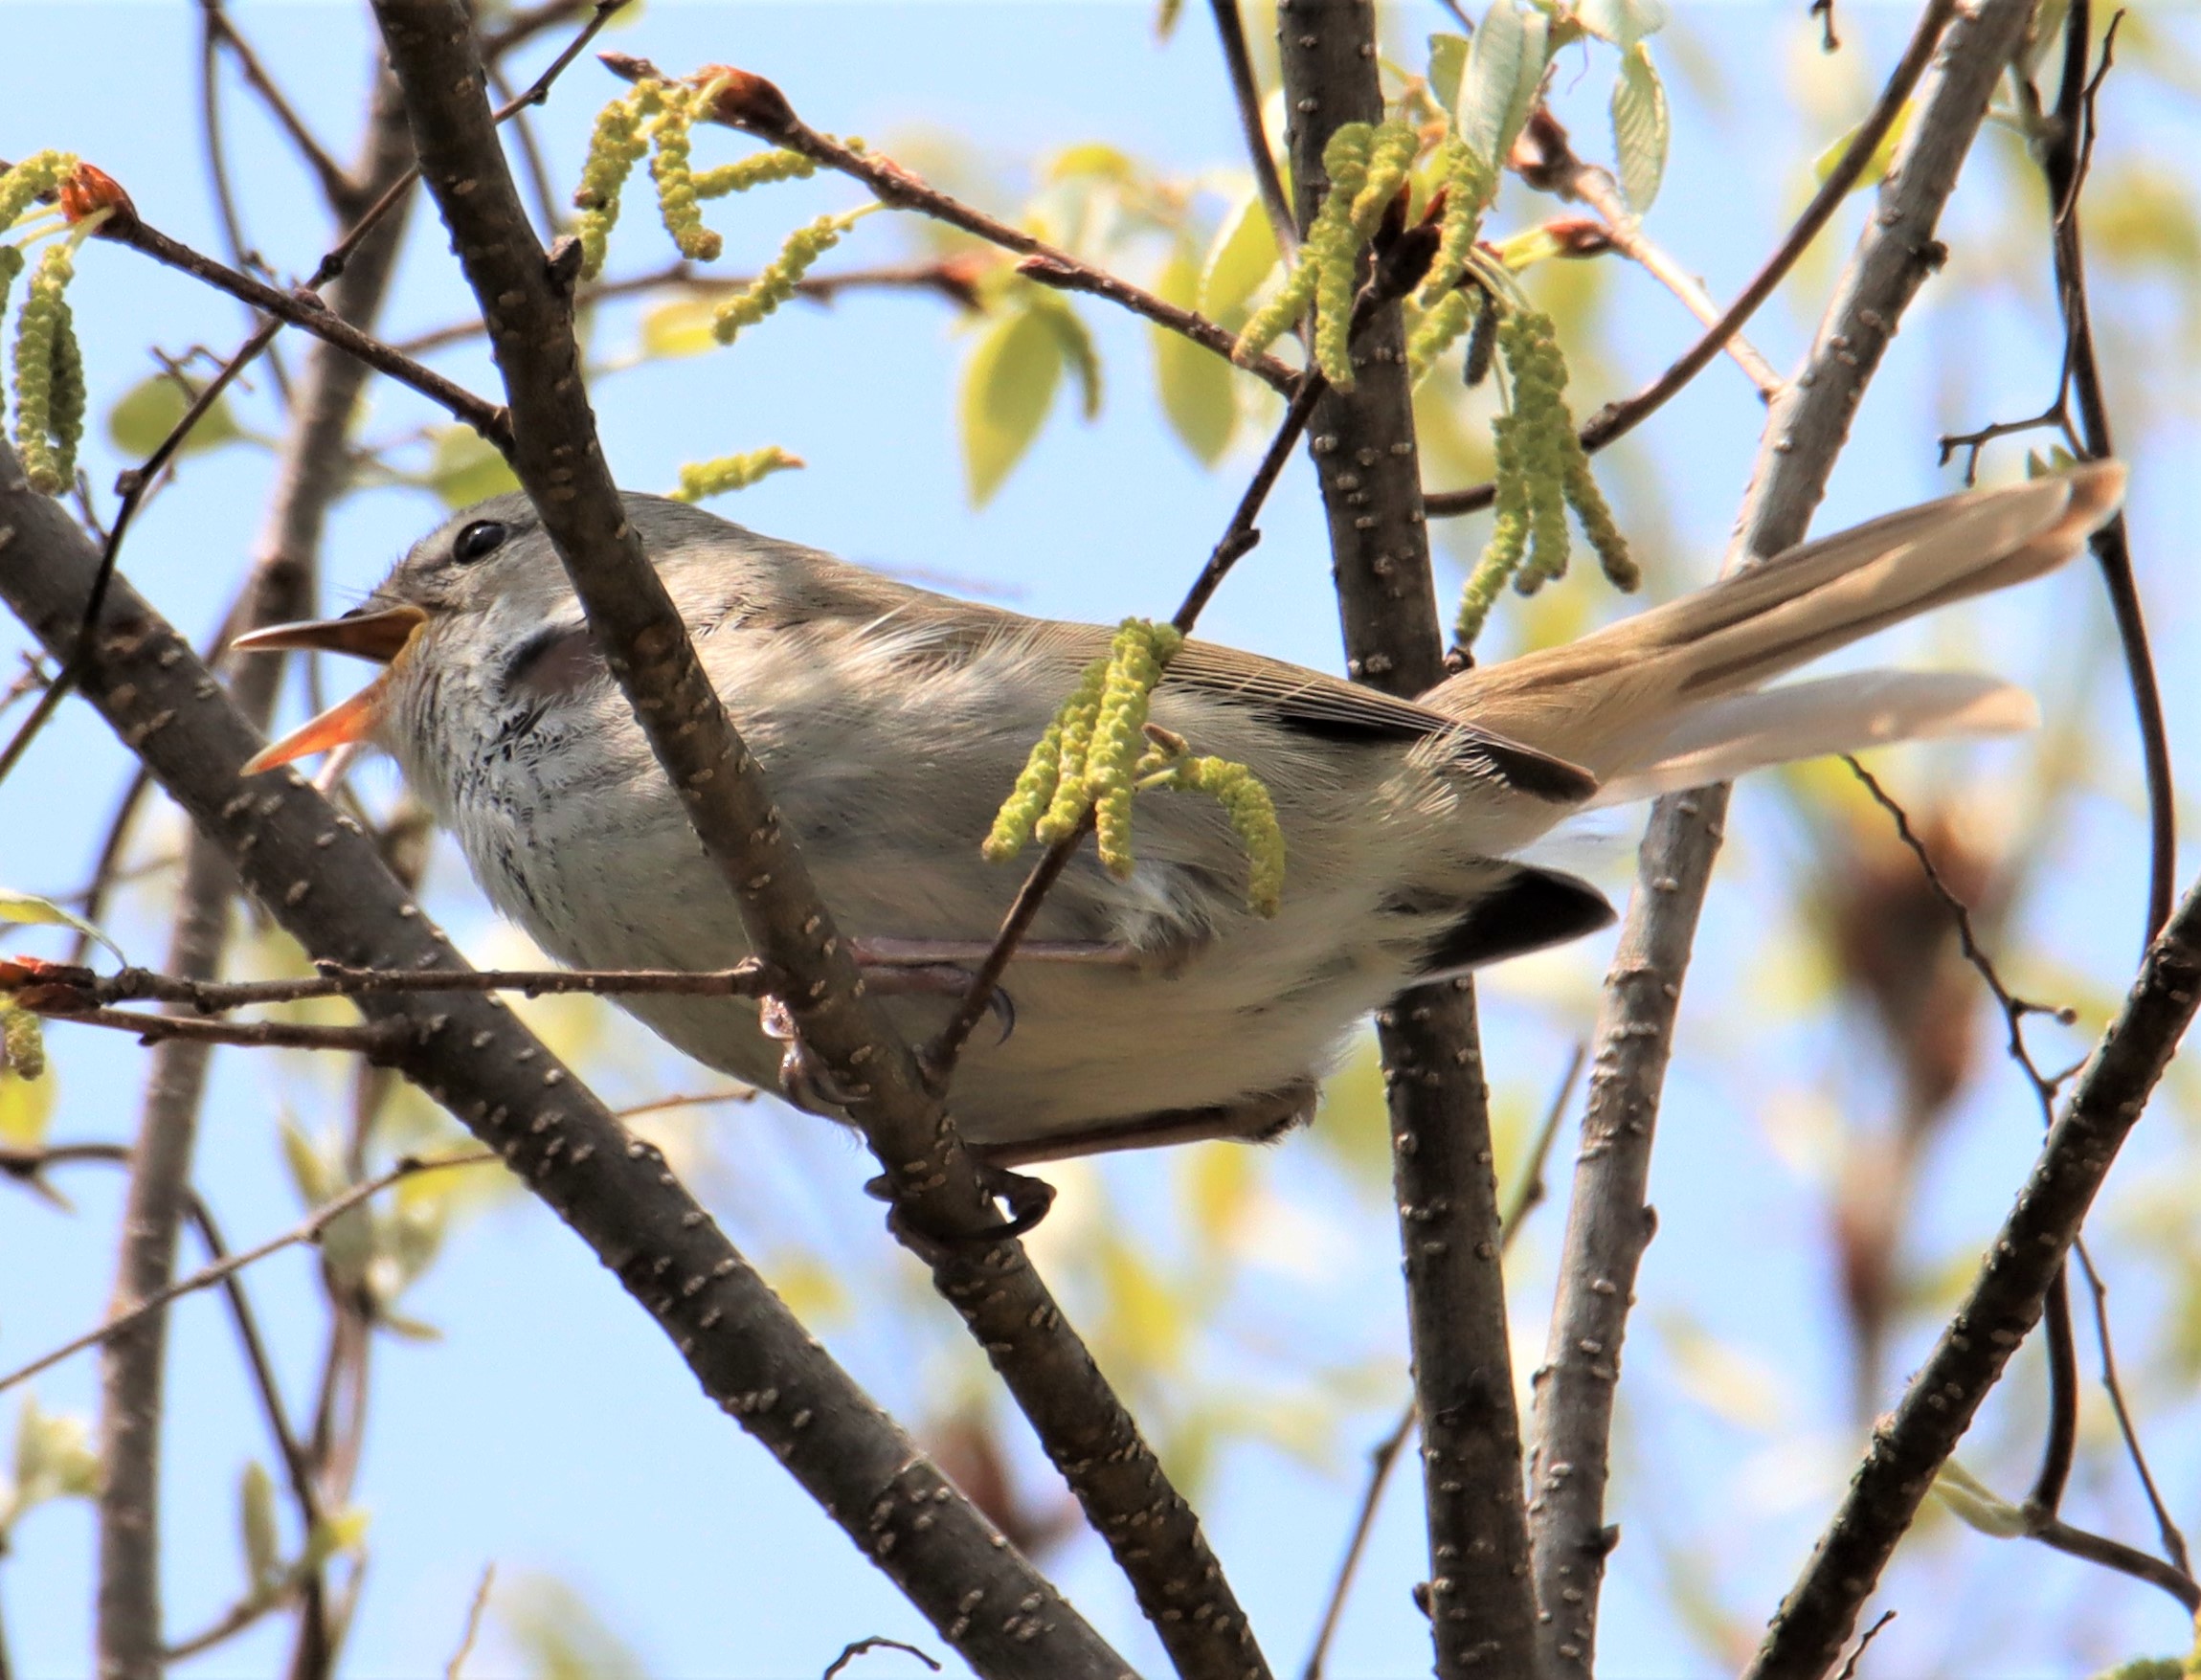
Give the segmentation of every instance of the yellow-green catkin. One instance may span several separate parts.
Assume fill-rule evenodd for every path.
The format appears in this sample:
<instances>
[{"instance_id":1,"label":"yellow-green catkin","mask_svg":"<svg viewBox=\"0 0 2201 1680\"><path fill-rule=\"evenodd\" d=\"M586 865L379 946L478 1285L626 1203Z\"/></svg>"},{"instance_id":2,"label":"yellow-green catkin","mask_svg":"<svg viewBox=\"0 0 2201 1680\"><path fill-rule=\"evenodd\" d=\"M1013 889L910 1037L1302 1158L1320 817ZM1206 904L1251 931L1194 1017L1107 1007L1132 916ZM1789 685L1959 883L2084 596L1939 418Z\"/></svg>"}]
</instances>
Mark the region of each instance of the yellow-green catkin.
<instances>
[{"instance_id":1,"label":"yellow-green catkin","mask_svg":"<svg viewBox=\"0 0 2201 1680\"><path fill-rule=\"evenodd\" d=\"M0 1008L0 1071L27 1080L35 1080L43 1075L46 1065L40 1018L31 1011L13 1008Z\"/></svg>"},{"instance_id":2,"label":"yellow-green catkin","mask_svg":"<svg viewBox=\"0 0 2201 1680\"><path fill-rule=\"evenodd\" d=\"M1423 287L1420 300L1425 307L1433 307L1438 299L1452 292L1464 275L1492 192L1492 176L1472 148L1455 137L1445 140L1437 155L1438 175L1447 196L1439 223L1440 236L1438 251Z\"/></svg>"},{"instance_id":3,"label":"yellow-green catkin","mask_svg":"<svg viewBox=\"0 0 2201 1680\"><path fill-rule=\"evenodd\" d=\"M651 138L643 126L663 108L666 85L653 79L638 83L631 93L605 105L596 118L573 204L581 213L576 230L582 245L581 279L593 280L600 274L607 255L609 235L618 217L620 192L632 169L649 148Z\"/></svg>"},{"instance_id":4,"label":"yellow-green catkin","mask_svg":"<svg viewBox=\"0 0 2201 1680\"><path fill-rule=\"evenodd\" d=\"M1079 684L1059 710L1060 738L1057 783L1046 809L1033 828L1034 839L1050 845L1075 832L1089 805L1084 785L1087 756L1105 687L1109 662L1105 658L1092 661L1083 672Z\"/></svg>"},{"instance_id":5,"label":"yellow-green catkin","mask_svg":"<svg viewBox=\"0 0 2201 1680\"><path fill-rule=\"evenodd\" d=\"M16 446L31 486L44 495L58 495L74 482L76 450L82 430L83 401L81 367L64 290L74 272L74 245L65 239L49 246L32 279L18 320L13 364Z\"/></svg>"},{"instance_id":6,"label":"yellow-green catkin","mask_svg":"<svg viewBox=\"0 0 2201 1680\"><path fill-rule=\"evenodd\" d=\"M672 493L672 499L692 504L713 496L744 489L777 472L804 467L804 460L773 444L752 451L698 463L685 463L680 468L678 488Z\"/></svg>"},{"instance_id":7,"label":"yellow-green catkin","mask_svg":"<svg viewBox=\"0 0 2201 1680\"><path fill-rule=\"evenodd\" d=\"M1631 593L1641 586L1641 572L1595 481L1586 456L1578 445L1567 470L1565 493L1608 580L1623 593Z\"/></svg>"},{"instance_id":8,"label":"yellow-green catkin","mask_svg":"<svg viewBox=\"0 0 2201 1680\"><path fill-rule=\"evenodd\" d=\"M659 111L647 123L645 133L654 149L651 164L663 223L684 258L711 262L721 254L722 237L704 225L691 164L692 123L712 90L674 86L663 89Z\"/></svg>"},{"instance_id":9,"label":"yellow-green catkin","mask_svg":"<svg viewBox=\"0 0 2201 1680\"><path fill-rule=\"evenodd\" d=\"M714 314L712 333L721 345L731 345L742 329L759 324L794 296L797 282L822 254L836 245L852 221L875 206L820 218L790 235L776 258L747 287L727 300Z\"/></svg>"},{"instance_id":10,"label":"yellow-green catkin","mask_svg":"<svg viewBox=\"0 0 2201 1680\"><path fill-rule=\"evenodd\" d=\"M1461 648L1472 647L1500 591L1519 568L1526 549L1530 526L1529 484L1521 466L1517 438L1518 414L1500 414L1494 423L1495 494L1493 533L1463 592L1454 625L1454 643Z\"/></svg>"},{"instance_id":11,"label":"yellow-green catkin","mask_svg":"<svg viewBox=\"0 0 2201 1680\"><path fill-rule=\"evenodd\" d=\"M1232 347L1231 359L1240 366L1249 366L1295 323L1314 294L1315 270L1303 257L1295 263L1277 293L1248 320Z\"/></svg>"},{"instance_id":12,"label":"yellow-green catkin","mask_svg":"<svg viewBox=\"0 0 2201 1680\"><path fill-rule=\"evenodd\" d=\"M1409 383L1419 383L1447 348L1473 325L1480 294L1455 288L1442 295L1426 310L1410 334L1407 346Z\"/></svg>"},{"instance_id":13,"label":"yellow-green catkin","mask_svg":"<svg viewBox=\"0 0 2201 1680\"><path fill-rule=\"evenodd\" d=\"M0 172L0 231L11 227L42 194L51 193L76 169L80 160L76 154L50 149L36 152Z\"/></svg>"},{"instance_id":14,"label":"yellow-green catkin","mask_svg":"<svg viewBox=\"0 0 2201 1680\"><path fill-rule=\"evenodd\" d=\"M707 200L791 179L805 179L815 174L816 165L810 158L792 150L775 149L739 159L695 173L691 179L696 198Z\"/></svg>"},{"instance_id":15,"label":"yellow-green catkin","mask_svg":"<svg viewBox=\"0 0 2201 1680\"><path fill-rule=\"evenodd\" d=\"M1154 687L1184 638L1174 627L1128 618L1118 627L1107 664L1103 689L1084 767L1084 792L1094 802L1097 845L1103 865L1118 880L1130 876L1134 862L1131 849L1132 809L1135 772L1146 746L1144 732Z\"/></svg>"},{"instance_id":16,"label":"yellow-green catkin","mask_svg":"<svg viewBox=\"0 0 2201 1680\"><path fill-rule=\"evenodd\" d=\"M1363 241L1374 235L1386 211L1405 183L1419 149L1420 132L1407 122L1393 120L1377 126L1370 134L1362 181L1353 194L1349 211L1353 227Z\"/></svg>"},{"instance_id":17,"label":"yellow-green catkin","mask_svg":"<svg viewBox=\"0 0 2201 1680\"><path fill-rule=\"evenodd\" d=\"M1352 308L1358 281L1358 256L1361 244L1352 211L1367 181L1375 130L1365 123L1341 124L1325 146L1323 163L1332 186L1308 235L1302 258L1315 273L1314 354L1318 368L1335 388L1349 391L1355 382L1349 353Z\"/></svg>"},{"instance_id":18,"label":"yellow-green catkin","mask_svg":"<svg viewBox=\"0 0 2201 1680\"><path fill-rule=\"evenodd\" d=\"M1052 801L1060 780L1064 726L1059 718L1051 722L1033 748L1010 795L1001 806L981 849L981 857L990 863L1011 861L1033 837L1034 830Z\"/></svg>"},{"instance_id":19,"label":"yellow-green catkin","mask_svg":"<svg viewBox=\"0 0 2201 1680\"><path fill-rule=\"evenodd\" d=\"M1273 917L1279 909L1286 864L1285 841L1269 792L1246 765L1213 757L1201 757L1179 761L1170 772L1166 786L1205 794L1222 805L1249 861L1247 907L1260 917Z\"/></svg>"}]
</instances>

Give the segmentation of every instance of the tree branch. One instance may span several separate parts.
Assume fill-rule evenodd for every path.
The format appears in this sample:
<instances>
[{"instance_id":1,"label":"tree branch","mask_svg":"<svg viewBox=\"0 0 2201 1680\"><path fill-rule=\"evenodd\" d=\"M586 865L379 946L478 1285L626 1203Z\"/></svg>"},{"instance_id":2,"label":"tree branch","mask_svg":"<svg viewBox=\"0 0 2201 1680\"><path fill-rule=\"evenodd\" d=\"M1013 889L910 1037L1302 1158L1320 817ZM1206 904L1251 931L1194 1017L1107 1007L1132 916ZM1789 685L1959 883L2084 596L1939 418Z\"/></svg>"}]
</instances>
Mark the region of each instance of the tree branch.
<instances>
[{"instance_id":1,"label":"tree branch","mask_svg":"<svg viewBox=\"0 0 2201 1680\"><path fill-rule=\"evenodd\" d=\"M376 0L376 14L410 112L420 166L486 321L514 421L513 464L552 538L610 666L702 842L734 894L752 951L786 980L797 1033L842 1091L882 1167L901 1236L932 1266L935 1285L965 1318L1134 1585L1142 1607L1183 1673L1234 1677L1266 1670L1246 1622L1193 1516L1016 1242L1002 1236L993 1193L854 963L765 785L697 659L684 623L630 525L597 441L571 323L572 240L547 260L532 236L492 123L468 11L460 0Z\"/></svg>"},{"instance_id":2,"label":"tree branch","mask_svg":"<svg viewBox=\"0 0 2201 1680\"><path fill-rule=\"evenodd\" d=\"M1252 172L1281 256L1289 263L1298 244L1298 227L1268 135L1261 98L1237 0L1212 0L1212 9Z\"/></svg>"},{"instance_id":3,"label":"tree branch","mask_svg":"<svg viewBox=\"0 0 2201 1680\"><path fill-rule=\"evenodd\" d=\"M1439 1675L1530 1674L1536 1616L1526 1568L1519 1431L1515 1408L1488 1107L1471 982L1462 980L1402 995L1376 1017L1387 1085L1423 1459L1431 1561L1428 1599ZM1355 390L1324 394L1310 421L1312 450L1329 526L1349 674L1390 693L1416 696L1443 679L1443 639L1435 605L1399 307L1386 303L1354 340ZM1298 0L1279 16L1290 154L1301 229L1311 221L1328 183L1320 159L1329 135L1342 123L1382 118L1372 8L1337 0Z\"/></svg>"},{"instance_id":4,"label":"tree branch","mask_svg":"<svg viewBox=\"0 0 2201 1680\"><path fill-rule=\"evenodd\" d=\"M1603 1525L1613 1400L1633 1280L1655 1221L1644 1200L1658 1106L1692 942L1725 817L1728 791L1720 786L1670 796L1655 804L1598 1024L1598 1048L1544 1367L1538 1374L1533 1523L1538 1601L1555 1614L1539 1636L1548 1673L1591 1674L1599 1590L1614 1535ZM1804 536L1864 392L1908 303L1943 256L1933 231L2031 9L2023 0L1988 0L1949 26L1926 91L1803 369L1774 403L1729 561L1746 565L1790 547ZM1904 65L1924 61L1945 8L1929 4Z\"/></svg>"},{"instance_id":5,"label":"tree branch","mask_svg":"<svg viewBox=\"0 0 2201 1680\"><path fill-rule=\"evenodd\" d=\"M411 1039L395 1053L401 1071L482 1138L569 1224L654 1316L711 1397L770 1449L978 1672L990 1676L1118 1678L1129 1669L821 1349L665 1168L661 1154L622 1130L594 1094L492 997L368 997L368 1019L406 1024ZM291 773L242 783L236 773L262 740L213 684L187 642L118 577L97 626L83 693L199 827L217 841L274 919L321 960L383 969L456 966L446 940L408 899L365 834ZM56 504L30 493L13 454L0 444L0 595L43 643L56 650L74 643L97 569L97 554Z\"/></svg>"},{"instance_id":6,"label":"tree branch","mask_svg":"<svg viewBox=\"0 0 2201 1680\"><path fill-rule=\"evenodd\" d=\"M2201 1001L2201 885L2190 890L2151 948L2129 995L2088 1064L1961 1307L1908 1386L1891 1420L1878 1426L1834 1519L1817 1544L1808 1567L1785 1601L1748 1671L1748 1680L1814 1680L1828 1670L1923 1496L2010 1356L2034 1323L2088 1210Z\"/></svg>"},{"instance_id":7,"label":"tree branch","mask_svg":"<svg viewBox=\"0 0 2201 1680\"><path fill-rule=\"evenodd\" d=\"M710 120L756 135L863 183L883 205L926 214L1025 258L1019 271L1043 283L1102 297L1229 360L1236 336L1192 311L1176 306L1027 233L951 197L886 156L855 150L802 122L778 87L759 77L712 65L705 74L730 78ZM1300 373L1272 356L1264 356L1243 366L1273 388L1289 394ZM665 77L650 60L606 52L598 56L613 73L630 80Z\"/></svg>"}]
</instances>

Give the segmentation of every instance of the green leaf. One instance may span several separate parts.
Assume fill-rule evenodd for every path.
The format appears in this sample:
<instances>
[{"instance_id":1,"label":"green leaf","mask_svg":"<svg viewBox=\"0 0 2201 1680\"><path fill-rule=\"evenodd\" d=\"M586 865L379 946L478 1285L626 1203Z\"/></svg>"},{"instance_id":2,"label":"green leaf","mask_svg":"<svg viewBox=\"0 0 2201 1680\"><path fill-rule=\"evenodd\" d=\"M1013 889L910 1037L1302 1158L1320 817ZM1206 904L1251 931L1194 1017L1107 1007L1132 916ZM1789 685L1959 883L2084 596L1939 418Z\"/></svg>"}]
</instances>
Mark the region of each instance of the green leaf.
<instances>
[{"instance_id":1,"label":"green leaf","mask_svg":"<svg viewBox=\"0 0 2201 1680\"><path fill-rule=\"evenodd\" d=\"M1139 172L1136 161L1117 147L1099 141L1074 144L1050 157L1041 171L1041 179L1048 184L1074 179L1094 179L1121 184L1134 182Z\"/></svg>"},{"instance_id":2,"label":"green leaf","mask_svg":"<svg viewBox=\"0 0 2201 1680\"><path fill-rule=\"evenodd\" d=\"M1646 213L1657 195L1667 160L1670 136L1670 118L1664 90L1647 48L1638 43L1625 52L1611 96L1611 116L1620 184L1631 209L1638 216Z\"/></svg>"},{"instance_id":3,"label":"green leaf","mask_svg":"<svg viewBox=\"0 0 2201 1680\"><path fill-rule=\"evenodd\" d=\"M11 1486L0 1490L0 1538L33 1507L62 1497L88 1497L97 1491L100 1481L99 1462L90 1445L89 1428L83 1418L71 1414L50 1414L40 1410L34 1396L26 1395L18 1416Z\"/></svg>"},{"instance_id":4,"label":"green leaf","mask_svg":"<svg viewBox=\"0 0 2201 1680\"><path fill-rule=\"evenodd\" d=\"M256 1459L247 1463L239 1486L239 1519L248 1584L256 1591L274 1583L282 1568L275 1504L275 1490L271 1476Z\"/></svg>"},{"instance_id":5,"label":"green leaf","mask_svg":"<svg viewBox=\"0 0 2201 1680\"><path fill-rule=\"evenodd\" d=\"M1041 319L1056 335L1065 360L1080 385L1082 417L1089 422L1098 416L1102 403L1103 381L1097 349L1086 324L1067 300L1050 289L1034 286L1029 288L1025 308Z\"/></svg>"},{"instance_id":6,"label":"green leaf","mask_svg":"<svg viewBox=\"0 0 2201 1680\"><path fill-rule=\"evenodd\" d=\"M127 959L118 946L94 925L49 900L37 896L0 889L0 921L27 925L47 925L65 926L96 941L115 955L118 960L126 964Z\"/></svg>"},{"instance_id":7,"label":"green leaf","mask_svg":"<svg viewBox=\"0 0 2201 1680\"><path fill-rule=\"evenodd\" d=\"M1063 370L1063 340L1055 328L1030 309L1021 309L999 318L981 337L966 369L959 405L969 493L975 506L987 503L1036 437L1048 414Z\"/></svg>"},{"instance_id":8,"label":"green leaf","mask_svg":"<svg viewBox=\"0 0 2201 1680\"><path fill-rule=\"evenodd\" d=\"M338 1553L357 1553L363 1548L371 1514L361 1507L348 1506L316 1521L307 1536L302 1562L306 1569L317 1567Z\"/></svg>"},{"instance_id":9,"label":"green leaf","mask_svg":"<svg viewBox=\"0 0 2201 1680\"><path fill-rule=\"evenodd\" d=\"M164 373L147 378L124 394L107 413L107 436L119 451L144 459L160 446L187 412L191 400L175 379ZM243 437L225 398L219 398L203 414L178 448L179 456L208 451Z\"/></svg>"},{"instance_id":10,"label":"green leaf","mask_svg":"<svg viewBox=\"0 0 2201 1680\"><path fill-rule=\"evenodd\" d=\"M1624 54L1632 50L1639 41L1662 29L1670 18L1664 0L1581 0L1574 10L1575 18L1586 32L1619 47Z\"/></svg>"},{"instance_id":11,"label":"green leaf","mask_svg":"<svg viewBox=\"0 0 2201 1680\"><path fill-rule=\"evenodd\" d=\"M686 357L718 347L712 327L720 301L711 297L670 300L646 311L640 320L638 336L640 352L646 359Z\"/></svg>"},{"instance_id":12,"label":"green leaf","mask_svg":"<svg viewBox=\"0 0 2201 1680\"><path fill-rule=\"evenodd\" d=\"M329 1152L317 1143L292 1119L285 1115L279 1124L279 1135L286 1165L302 1201L309 1210L326 1204L349 1187L343 1172Z\"/></svg>"},{"instance_id":13,"label":"green leaf","mask_svg":"<svg viewBox=\"0 0 2201 1680\"><path fill-rule=\"evenodd\" d=\"M44 1141L56 1106L56 1080L50 1071L35 1079L26 1078L13 1071L0 1069L0 1145L20 1149L34 1149Z\"/></svg>"},{"instance_id":14,"label":"green leaf","mask_svg":"<svg viewBox=\"0 0 2201 1680\"><path fill-rule=\"evenodd\" d=\"M1914 114L1916 101L1906 101L1850 190L1853 192L1877 186L1884 178ZM1830 177L1848 150L1861 124L1846 132L1818 155L1813 164L1814 178L1822 184Z\"/></svg>"},{"instance_id":15,"label":"green leaf","mask_svg":"<svg viewBox=\"0 0 2201 1680\"><path fill-rule=\"evenodd\" d=\"M1428 34L1427 82L1431 96L1448 111L1455 108L1470 51L1470 42L1465 35L1439 32Z\"/></svg>"},{"instance_id":16,"label":"green leaf","mask_svg":"<svg viewBox=\"0 0 2201 1680\"><path fill-rule=\"evenodd\" d=\"M1258 192L1250 193L1221 225L1199 280L1196 302L1199 312L1227 330L1237 331L1249 314L1252 298L1277 265L1280 253L1269 215ZM1186 299L1171 299L1175 302L1191 302Z\"/></svg>"},{"instance_id":17,"label":"green leaf","mask_svg":"<svg viewBox=\"0 0 2201 1680\"><path fill-rule=\"evenodd\" d=\"M1203 464L1213 465L1227 450L1238 415L1232 368L1226 360L1177 332L1156 325L1150 327L1157 390L1164 412L1180 439ZM1201 287L1201 277L1192 259L1180 250L1164 269L1157 283L1157 293L1169 302L1189 305Z\"/></svg>"},{"instance_id":18,"label":"green leaf","mask_svg":"<svg viewBox=\"0 0 2201 1680\"><path fill-rule=\"evenodd\" d=\"M1959 1519L1976 1530L1995 1537L2013 1537L2026 1533L2026 1517L2023 1511L1994 1493L1952 1457L1942 1466L1931 1490Z\"/></svg>"},{"instance_id":19,"label":"green leaf","mask_svg":"<svg viewBox=\"0 0 2201 1680\"><path fill-rule=\"evenodd\" d=\"M1543 76L1549 49L1549 22L1542 11L1522 11L1514 0L1493 0L1472 40L1461 86L1455 123L1461 138L1495 169L1500 168L1530 113Z\"/></svg>"},{"instance_id":20,"label":"green leaf","mask_svg":"<svg viewBox=\"0 0 2201 1680\"><path fill-rule=\"evenodd\" d=\"M520 483L503 456L470 428L455 425L431 429L434 452L428 473L429 487L451 508L458 509L497 495L520 489Z\"/></svg>"}]
</instances>

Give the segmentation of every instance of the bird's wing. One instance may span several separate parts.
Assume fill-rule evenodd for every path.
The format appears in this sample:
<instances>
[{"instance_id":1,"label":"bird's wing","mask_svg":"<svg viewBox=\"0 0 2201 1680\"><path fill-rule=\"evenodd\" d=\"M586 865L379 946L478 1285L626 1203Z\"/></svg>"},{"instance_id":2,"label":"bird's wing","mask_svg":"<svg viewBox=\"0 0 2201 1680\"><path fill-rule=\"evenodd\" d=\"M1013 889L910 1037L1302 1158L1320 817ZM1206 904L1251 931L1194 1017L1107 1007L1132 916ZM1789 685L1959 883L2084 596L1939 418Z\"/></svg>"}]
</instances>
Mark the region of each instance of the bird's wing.
<instances>
[{"instance_id":1,"label":"bird's wing","mask_svg":"<svg viewBox=\"0 0 2201 1680\"><path fill-rule=\"evenodd\" d=\"M1218 644L1186 641L1163 673L1162 687L1181 685L1258 711L1298 733L1326 740L1410 742L1434 738L1443 740L1449 763L1461 771L1551 802L1579 803L1595 793L1595 779L1578 766L1415 704L1302 667ZM1030 651L1061 661L1067 692L1078 670L1107 653L1113 632L1102 626L1018 619L1004 613L994 635L1021 635Z\"/></svg>"}]
</instances>

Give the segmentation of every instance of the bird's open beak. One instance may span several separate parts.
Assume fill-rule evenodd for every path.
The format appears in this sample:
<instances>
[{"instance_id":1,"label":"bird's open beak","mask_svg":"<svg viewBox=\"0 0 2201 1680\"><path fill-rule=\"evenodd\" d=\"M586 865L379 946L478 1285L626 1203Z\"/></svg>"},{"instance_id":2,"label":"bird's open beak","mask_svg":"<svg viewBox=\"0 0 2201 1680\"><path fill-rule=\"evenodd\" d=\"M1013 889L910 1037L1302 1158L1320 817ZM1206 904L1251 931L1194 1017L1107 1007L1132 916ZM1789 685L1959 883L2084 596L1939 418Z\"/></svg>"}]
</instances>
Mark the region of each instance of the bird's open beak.
<instances>
[{"instance_id":1,"label":"bird's open beak","mask_svg":"<svg viewBox=\"0 0 2201 1680\"><path fill-rule=\"evenodd\" d=\"M245 651L328 651L364 658L390 667L403 655L427 615L417 606L402 605L378 611L356 610L334 619L272 626L239 637L233 645ZM367 738L372 731L390 678L387 669L360 691L257 753L243 767L242 774L256 774L308 755Z\"/></svg>"}]
</instances>

